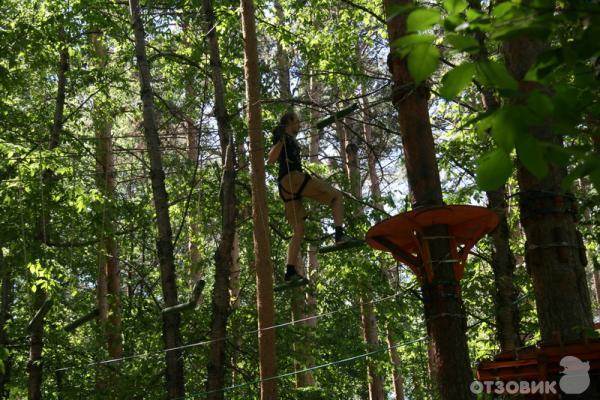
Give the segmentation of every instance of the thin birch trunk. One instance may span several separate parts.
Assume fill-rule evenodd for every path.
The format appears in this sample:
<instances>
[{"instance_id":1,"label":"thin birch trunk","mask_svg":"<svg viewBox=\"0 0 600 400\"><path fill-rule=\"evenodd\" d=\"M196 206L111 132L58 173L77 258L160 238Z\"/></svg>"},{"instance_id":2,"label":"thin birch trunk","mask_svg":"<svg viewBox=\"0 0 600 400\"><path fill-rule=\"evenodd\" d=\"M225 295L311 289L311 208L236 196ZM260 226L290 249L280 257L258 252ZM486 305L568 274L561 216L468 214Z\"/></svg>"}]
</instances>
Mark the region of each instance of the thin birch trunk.
<instances>
[{"instance_id":1,"label":"thin birch trunk","mask_svg":"<svg viewBox=\"0 0 600 400\"><path fill-rule=\"evenodd\" d=\"M135 52L139 74L143 112L143 119L144 133L150 165L150 174L154 205L156 214L158 231L157 248L160 270L161 284L165 306L170 308L178 303L176 282L171 222L170 222L168 194L166 190L159 135L157 125L151 80L151 73L146 54L145 33L142 21L139 0L129 0L130 11L135 40ZM166 380L168 398L179 398L185 396L183 361L182 351L178 349L165 352L166 362ZM163 340L165 349L181 347L180 324L180 315L176 313L163 314Z\"/></svg>"},{"instance_id":2,"label":"thin birch trunk","mask_svg":"<svg viewBox=\"0 0 600 400\"><path fill-rule=\"evenodd\" d=\"M275 329L269 329L274 323L273 281L269 231L268 226L268 211L266 202L265 163L264 141L261 124L260 82L256 31L253 0L241 0L242 28L244 43L244 68L246 87L247 114L250 145L250 152L253 225L257 296L258 328L260 332L258 337L259 347L260 377L260 395L262 400L276 400L278 396L278 389L277 380L271 378L277 374L276 341Z\"/></svg>"}]
</instances>

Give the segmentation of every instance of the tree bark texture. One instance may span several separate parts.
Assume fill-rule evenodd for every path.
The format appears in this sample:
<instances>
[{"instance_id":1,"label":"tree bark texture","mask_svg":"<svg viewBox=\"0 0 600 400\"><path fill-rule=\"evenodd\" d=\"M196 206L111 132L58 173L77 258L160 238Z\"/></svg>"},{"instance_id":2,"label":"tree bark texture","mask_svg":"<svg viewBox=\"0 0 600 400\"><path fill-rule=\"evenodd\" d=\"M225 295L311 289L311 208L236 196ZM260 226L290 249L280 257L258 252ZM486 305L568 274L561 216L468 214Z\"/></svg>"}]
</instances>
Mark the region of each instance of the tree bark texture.
<instances>
[{"instance_id":1,"label":"tree bark texture","mask_svg":"<svg viewBox=\"0 0 600 400\"><path fill-rule=\"evenodd\" d=\"M58 147L63 126L66 92L67 72L69 68L69 56L68 49L65 45L66 41L64 28L60 26L59 37L61 47L57 75L57 91L53 122L48 143L48 149L52 150ZM42 318L31 327L30 338L30 351L27 369L29 378L28 385L28 395L30 400L38 400L42 398L43 369L42 361L44 330L44 319ZM40 215L35 234L38 246L39 256L43 257L42 247L48 242L50 226L49 222L50 218L48 211L50 192L53 179L53 171L47 169L42 172L42 202ZM34 295L33 304L35 314L47 299L47 294L43 288L38 287Z\"/></svg>"},{"instance_id":2,"label":"tree bark texture","mask_svg":"<svg viewBox=\"0 0 600 400\"><path fill-rule=\"evenodd\" d=\"M366 148L368 167L368 174L371 185L371 194L374 199L376 207L383 209L383 205L381 201L381 196L380 181L377 173L376 162L376 155L373 148L373 134L370 123L371 119L371 114L368 99L365 95L363 98L363 132ZM391 330L387 326L386 331L387 341L389 349L390 360L392 367L392 378L395 396L399 400L404 400L403 378L401 372L401 358L395 343ZM366 95L366 93L363 86L361 94ZM391 279L391 274L386 273L386 276Z\"/></svg>"},{"instance_id":3,"label":"tree bark texture","mask_svg":"<svg viewBox=\"0 0 600 400\"><path fill-rule=\"evenodd\" d=\"M189 228L188 249L190 260L190 286L192 287L196 282L202 278L201 263L200 252L195 240L200 236L200 228L198 222L198 218L201 193L195 193L198 188L197 182L193 182L195 195L192 195L189 220ZM191 121L186 121L187 151L187 156L191 166L196 169L199 168L199 157L198 130ZM186 98L191 99L195 96L191 83L186 86Z\"/></svg>"},{"instance_id":4,"label":"tree bark texture","mask_svg":"<svg viewBox=\"0 0 600 400\"><path fill-rule=\"evenodd\" d=\"M488 207L496 212L499 218L499 225L490 235L493 243L491 265L494 273L495 285L495 316L497 328L497 336L501 352L512 351L522 345L519 329L520 321L519 309L516 303L518 292L514 284L514 273L516 266L516 261L510 246L510 231L508 223L508 205L506 199L506 184L499 189L485 192L488 199ZM494 111L501 105L492 88L482 88L480 94L485 111ZM488 58L488 52L486 48L486 35L482 32L477 32L473 35L480 45L480 51L471 55L472 60L476 62ZM469 7L481 12L481 2L477 0L469 0Z\"/></svg>"},{"instance_id":5,"label":"tree bark texture","mask_svg":"<svg viewBox=\"0 0 600 400\"><path fill-rule=\"evenodd\" d=\"M224 393L217 390L224 388L225 380L226 342L220 339L227 335L227 323L230 307L230 298L229 293L231 272L234 267L234 245L236 238L236 205L235 184L236 172L235 165L236 161L234 137L225 103L225 88L221 66L221 62L217 32L215 27L217 23L211 0L203 0L203 10L205 17L205 34L208 44L211 68L211 75L213 83L215 96L215 112L219 134L223 167L220 195L221 207L222 231L220 243L215 255L215 282L213 291L211 329L211 344L209 354L207 391L212 392L207 398L216 400L224 398Z\"/></svg>"},{"instance_id":6,"label":"tree bark texture","mask_svg":"<svg viewBox=\"0 0 600 400\"><path fill-rule=\"evenodd\" d=\"M169 202L165 184L165 174L163 168L159 135L157 125L151 80L150 68L146 54L145 33L141 17L141 12L138 0L129 0L130 8L131 22L133 26L135 42L135 54L138 68L143 108L143 120L144 132L150 164L150 173L152 190L158 230L157 248L160 270L162 291L165 307L171 307L178 304L172 235L169 211ZM169 398L178 398L185 396L184 385L183 359L181 350L166 351L166 377L167 393ZM180 324L180 315L176 313L163 314L162 332L165 349L181 347Z\"/></svg>"},{"instance_id":7,"label":"tree bark texture","mask_svg":"<svg viewBox=\"0 0 600 400\"><path fill-rule=\"evenodd\" d=\"M368 294L371 290L367 290L361 297L361 319L363 327L363 337L369 351L379 348L378 328L376 316L371 296ZM359 146L357 142L359 138L355 135L344 138L347 144L345 154L347 158L346 164L348 169L347 172L350 183L351 193L358 199L362 198L361 187L361 179L360 166L358 154ZM384 380L377 370L374 362L367 360L367 373L369 377L369 400L384 400L386 397L384 387ZM356 214L363 214L364 210L360 208ZM350 132L346 128L345 133Z\"/></svg>"},{"instance_id":8,"label":"tree bark texture","mask_svg":"<svg viewBox=\"0 0 600 400\"><path fill-rule=\"evenodd\" d=\"M260 390L261 400L276 400L278 396L277 380L271 378L276 375L277 365L275 341L276 337L274 329L269 329L274 323L273 281L267 206L266 199L265 167L264 162L265 157L264 142L261 126L260 77L258 65L257 42L253 0L241 0L242 28L244 43L244 68L246 87L247 112L250 147L251 181L254 246L257 292L257 310L258 314L260 378L261 378Z\"/></svg>"},{"instance_id":9,"label":"tree bark texture","mask_svg":"<svg viewBox=\"0 0 600 400\"><path fill-rule=\"evenodd\" d=\"M518 162L517 175L520 190L519 197L520 217L527 241L526 246L526 264L533 283L542 342L550 342L580 340L583 336L582 329L592 328L593 323L590 299L585 270L585 258L580 256L581 237L577 229L575 201L570 193L564 193L561 188L561 181L566 175L566 169L550 164L549 172L544 178L538 179L525 168L522 164ZM503 49L508 69L519 82L522 98L534 90L546 90L537 83L524 81L524 76L546 45L541 41L528 36L520 36L506 42ZM530 133L540 141L562 146L562 140L547 123L540 126L533 126L529 128Z\"/></svg>"},{"instance_id":10,"label":"tree bark texture","mask_svg":"<svg viewBox=\"0 0 600 400\"><path fill-rule=\"evenodd\" d=\"M516 304L518 293L514 283L514 273L516 266L516 261L510 246L510 229L508 223L506 194L504 188L498 190L486 192L488 200L488 207L496 212L499 218L498 226L490 235L493 243L491 264L494 274L496 292L495 297L495 316L497 327L497 335L501 351L512 351L522 346L521 337L519 333L520 318L518 304Z\"/></svg>"},{"instance_id":11,"label":"tree bark texture","mask_svg":"<svg viewBox=\"0 0 600 400\"><path fill-rule=\"evenodd\" d=\"M98 299L99 316L106 339L108 353L111 358L119 358L123 356L123 350L121 326L121 305L120 272L118 261L118 246L114 236L115 231L114 212L112 202L116 189L112 136L112 122L110 113L102 109L100 99L95 105L94 114L94 120L96 144L96 179L98 188L104 196L107 203L102 207L99 250ZM92 39L96 55L99 60L99 66L103 68L106 66L107 49L99 36L94 35ZM116 375L110 379L117 379Z\"/></svg>"},{"instance_id":12,"label":"tree bark texture","mask_svg":"<svg viewBox=\"0 0 600 400\"><path fill-rule=\"evenodd\" d=\"M277 62L277 69L281 99L288 101L292 99L291 87L290 84L289 71L290 67L289 62L289 58L287 53L280 41L277 41L277 50L276 54ZM279 1L274 1L275 14L276 14L279 25L285 25L285 17L283 9ZM288 108L292 109L292 104L288 103Z\"/></svg>"},{"instance_id":13,"label":"tree bark texture","mask_svg":"<svg viewBox=\"0 0 600 400\"><path fill-rule=\"evenodd\" d=\"M389 350L390 356L390 360L393 367L392 372L394 392L396 400L404 400L404 381L401 370L401 359L397 348L397 344L389 327L386 332L387 336L387 342Z\"/></svg>"},{"instance_id":14,"label":"tree bark texture","mask_svg":"<svg viewBox=\"0 0 600 400\"><path fill-rule=\"evenodd\" d=\"M437 388L443 400L456 400L475 399L468 387L473 379L467 346L466 331L466 319L460 292L460 284L455 278L452 264L442 261L448 259L450 254L450 243L448 239L440 238L428 240L434 274L434 282L422 286L425 316L430 343L429 362ZM409 72L405 59L391 50L388 61L393 83L393 103L398 111L408 180L412 198L413 207L442 205L443 201L440 180L428 110L429 90L424 84L416 86ZM390 43L406 34L406 14L401 14L387 20L388 39ZM447 227L438 225L424 229L424 236L448 237ZM389 11L395 6L411 5L411 0L384 0L384 8Z\"/></svg>"}]
</instances>

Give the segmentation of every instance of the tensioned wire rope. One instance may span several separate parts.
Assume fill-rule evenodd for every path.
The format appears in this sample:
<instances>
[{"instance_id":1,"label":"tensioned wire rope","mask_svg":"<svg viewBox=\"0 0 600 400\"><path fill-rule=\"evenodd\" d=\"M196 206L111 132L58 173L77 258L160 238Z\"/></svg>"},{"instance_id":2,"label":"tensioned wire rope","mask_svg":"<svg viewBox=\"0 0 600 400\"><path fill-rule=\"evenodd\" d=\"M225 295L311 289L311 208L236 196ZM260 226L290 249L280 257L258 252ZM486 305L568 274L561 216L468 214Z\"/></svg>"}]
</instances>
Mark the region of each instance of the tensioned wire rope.
<instances>
[{"instance_id":1,"label":"tensioned wire rope","mask_svg":"<svg viewBox=\"0 0 600 400\"><path fill-rule=\"evenodd\" d=\"M390 346L384 346L372 351L338 360L329 362L315 366L278 375L230 386L217 390L198 392L194 392L183 397L176 398L173 400L181 400L205 397L206 395L235 390L243 387L252 386L266 381L275 380L292 376L302 373L308 372L328 367L342 364L364 358L393 349L424 341L428 339L428 336L424 336L419 338Z\"/></svg>"},{"instance_id":2,"label":"tensioned wire rope","mask_svg":"<svg viewBox=\"0 0 600 400\"><path fill-rule=\"evenodd\" d=\"M227 335L223 337L215 339L202 341L162 350L160 351L137 354L85 364L55 369L55 373L79 368L85 368L100 365L106 365L133 359L159 356L167 352L191 348L206 345L215 342L222 341L239 337L244 337L252 334L256 334L261 332L289 326L310 320L317 319L353 309L361 304L353 304L348 306L324 313L274 325L260 329L251 330L238 335ZM402 290L391 295L366 303L367 304L376 304L393 298L403 293Z\"/></svg>"}]
</instances>

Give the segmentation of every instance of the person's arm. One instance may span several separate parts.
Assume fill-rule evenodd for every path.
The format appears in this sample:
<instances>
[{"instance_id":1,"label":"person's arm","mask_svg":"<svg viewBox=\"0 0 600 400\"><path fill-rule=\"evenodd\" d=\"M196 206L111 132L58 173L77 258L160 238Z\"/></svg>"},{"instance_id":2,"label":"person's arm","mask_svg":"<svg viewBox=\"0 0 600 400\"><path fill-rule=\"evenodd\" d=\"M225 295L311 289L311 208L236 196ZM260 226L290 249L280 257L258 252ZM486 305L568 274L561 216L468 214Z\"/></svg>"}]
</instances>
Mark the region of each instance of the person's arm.
<instances>
[{"instance_id":1,"label":"person's arm","mask_svg":"<svg viewBox=\"0 0 600 400\"><path fill-rule=\"evenodd\" d=\"M281 150L283 146L283 141L279 140L271 149L268 155L268 158L267 163L270 164L274 163L278 158L280 154Z\"/></svg>"}]
</instances>

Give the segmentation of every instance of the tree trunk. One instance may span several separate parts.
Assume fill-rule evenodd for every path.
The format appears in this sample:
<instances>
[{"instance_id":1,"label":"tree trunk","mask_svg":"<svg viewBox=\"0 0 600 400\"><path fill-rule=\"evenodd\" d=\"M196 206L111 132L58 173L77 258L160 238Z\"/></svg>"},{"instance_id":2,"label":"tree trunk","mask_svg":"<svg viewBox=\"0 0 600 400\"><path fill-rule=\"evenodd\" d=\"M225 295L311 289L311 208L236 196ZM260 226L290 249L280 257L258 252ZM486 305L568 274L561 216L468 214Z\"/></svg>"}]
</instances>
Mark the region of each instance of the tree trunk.
<instances>
[{"instance_id":1,"label":"tree trunk","mask_svg":"<svg viewBox=\"0 0 600 400\"><path fill-rule=\"evenodd\" d=\"M190 260L190 286L192 287L196 282L202 278L200 252L195 240L201 235L199 226L197 220L198 218L201 193L193 193L189 213L189 228L188 249ZM195 169L199 168L198 162L199 154L198 131L191 121L186 121L187 151L187 155L191 166ZM195 96L191 84L186 84L186 98L191 99ZM195 192L198 186L197 182L193 182Z\"/></svg>"},{"instance_id":2,"label":"tree trunk","mask_svg":"<svg viewBox=\"0 0 600 400\"><path fill-rule=\"evenodd\" d=\"M225 88L222 74L217 32L215 28L217 22L211 0L203 0L203 11L205 15L205 33L210 53L211 75L214 87L215 99L215 113L219 132L223 169L220 196L221 205L222 231L221 239L215 255L215 282L213 292L211 330L211 344L209 354L207 391L212 392L207 398L216 400L224 398L224 393L217 390L224 388L225 378L225 340L219 340L227 335L227 321L230 307L229 282L231 271L234 266L234 244L236 236L236 207L235 184L236 173L235 166L236 159L234 137L225 103Z\"/></svg>"},{"instance_id":3,"label":"tree trunk","mask_svg":"<svg viewBox=\"0 0 600 400\"><path fill-rule=\"evenodd\" d=\"M429 363L438 389L443 400L456 400L475 399L469 388L473 379L467 346L466 329L466 320L459 288L459 284L454 275L452 264L438 262L446 259L450 251L449 239L442 238L429 240L429 245L431 256L430 262L436 266L433 285L423 285L422 289L427 330L430 340ZM413 201L413 207L443 205L443 201L440 180L428 110L429 90L423 83L416 87L407 67L406 60L391 51L388 62L394 86L393 104L398 110L408 181ZM387 20L388 37L390 44L406 34L406 14L401 14ZM448 236L447 227L438 225L424 229L424 236ZM384 6L389 12L395 6L412 5L412 0L384 0ZM452 282L441 290L437 290L435 282Z\"/></svg>"},{"instance_id":4,"label":"tree trunk","mask_svg":"<svg viewBox=\"0 0 600 400\"><path fill-rule=\"evenodd\" d=\"M159 260L162 291L165 307L171 307L178 304L171 225L170 221L168 196L165 185L165 174L163 169L159 135L157 126L151 80L150 68L146 56L145 33L141 18L139 0L129 0L130 10L135 39L135 52L139 74L141 90L141 98L143 106L143 120L144 132L151 169L150 173L153 198L157 221L158 236L157 243L157 251ZM185 396L182 351L178 350L166 351L166 381L168 398L177 398ZM163 338L165 349L174 348L181 346L180 328L180 315L176 313L163 314Z\"/></svg>"},{"instance_id":5,"label":"tree trunk","mask_svg":"<svg viewBox=\"0 0 600 400\"><path fill-rule=\"evenodd\" d=\"M390 360L393 366L392 373L394 389L395 399L398 400L404 400L404 382L401 371L401 359L399 354L397 350L397 344L393 337L392 333L388 327L386 332L387 338L387 343L389 348L390 356Z\"/></svg>"},{"instance_id":6,"label":"tree trunk","mask_svg":"<svg viewBox=\"0 0 600 400\"><path fill-rule=\"evenodd\" d=\"M276 55L277 61L277 69L280 92L280 96L282 100L289 101L292 99L291 89L289 75L289 59L288 55L280 41L277 41L277 51ZM279 1L275 0L274 3L275 13L278 21L278 25L285 25L285 17L283 9ZM291 103L288 103L288 108L291 109Z\"/></svg>"},{"instance_id":7,"label":"tree trunk","mask_svg":"<svg viewBox=\"0 0 600 400\"><path fill-rule=\"evenodd\" d=\"M9 265L3 257L2 246L0 246L0 277L1 281L0 296L1 301L0 310L0 347L5 348L9 341L7 329L12 317L11 311L14 299L14 289L12 265ZM4 372L0 374L0 399L9 398L9 394L6 386L9 382L12 363L12 357L10 356L4 360Z\"/></svg>"},{"instance_id":8,"label":"tree trunk","mask_svg":"<svg viewBox=\"0 0 600 400\"><path fill-rule=\"evenodd\" d=\"M361 317L363 328L363 337L370 352L379 348L379 343L377 321L372 300L367 294L361 294ZM361 178L358 151L359 147L357 143L357 137L354 135L344 140L347 143L346 152L347 161L346 161L348 176L350 182L351 192L358 199L362 198L361 191ZM382 400L386 398L384 390L384 378L377 372L375 363L369 360L367 362L367 371L369 378L369 400ZM360 209L357 214L362 214L364 210Z\"/></svg>"},{"instance_id":9,"label":"tree trunk","mask_svg":"<svg viewBox=\"0 0 600 400\"><path fill-rule=\"evenodd\" d=\"M232 249L232 263L230 273L229 287L230 303L230 309L233 311L237 309L240 305L241 301L240 296L241 291L240 280L241 275L240 252L240 237L239 228L236 228Z\"/></svg>"},{"instance_id":10,"label":"tree trunk","mask_svg":"<svg viewBox=\"0 0 600 400\"><path fill-rule=\"evenodd\" d=\"M261 380L260 389L262 400L276 400L278 396L277 380L271 378L276 375L276 364L275 329L269 329L274 323L273 284L272 266L268 225L268 211L266 202L265 163L264 141L261 125L260 80L258 64L257 43L253 0L241 0L242 26L244 45L244 68L246 87L247 112L250 148L251 179L254 246L257 292L257 306L258 316L260 376Z\"/></svg>"},{"instance_id":11,"label":"tree trunk","mask_svg":"<svg viewBox=\"0 0 600 400\"><path fill-rule=\"evenodd\" d=\"M66 41L64 28L60 27L59 37L61 49L57 77L57 93L55 104L53 123L49 137L48 149L52 150L58 147L63 126L64 112L66 93L66 74L69 68L69 56L68 49L65 45ZM30 353L27 368L29 377L28 392L30 400L37 400L42 398L43 369L42 360L44 329L44 317L32 325L30 333ZM48 211L50 192L53 176L53 170L45 169L42 174L42 200L40 218L37 225L35 236L38 246L39 256L44 257L42 248L48 241L50 226L50 217ZM38 286L33 299L34 313L38 311L44 302L48 299L47 294L43 288Z\"/></svg>"},{"instance_id":12,"label":"tree trunk","mask_svg":"<svg viewBox=\"0 0 600 400\"><path fill-rule=\"evenodd\" d=\"M566 169L551 164L548 173L543 179L536 178L519 162L517 168L517 175L520 191L519 203L521 224L524 229L527 241L526 248L526 262L528 271L532 278L542 341L547 343L552 342L578 340L583 339L583 330L592 328L593 322L590 298L586 278L584 261L579 254L580 235L577 229L574 213L575 202L569 193L564 194L561 188L561 181L566 175ZM529 36L519 36L505 43L503 50L509 71L520 83L520 87L524 95L535 89L544 90L538 83L523 81L526 72L533 64L538 56L546 47L544 43ZM547 122L541 126L530 126L530 133L540 141L557 145L562 145L561 137L554 132Z\"/></svg>"},{"instance_id":13,"label":"tree trunk","mask_svg":"<svg viewBox=\"0 0 600 400\"><path fill-rule=\"evenodd\" d=\"M371 119L371 114L368 100L364 87L362 87L363 101L363 131L366 148L368 167L368 173L371 184L371 194L374 199L376 207L383 209L383 204L381 201L381 196L380 181L377 173L376 162L376 155L373 148L373 136L370 123ZM396 399L400 400L404 399L403 378L401 374L401 358L396 347L390 328L387 326L386 333L390 357L390 361L392 365L392 378ZM391 279L389 272L387 276Z\"/></svg>"},{"instance_id":14,"label":"tree trunk","mask_svg":"<svg viewBox=\"0 0 600 400\"><path fill-rule=\"evenodd\" d=\"M516 266L516 261L510 246L510 231L508 223L506 194L504 188L494 191L487 191L488 207L497 213L500 221L498 226L490 235L493 243L491 264L494 274L496 292L495 297L495 313L497 329L497 335L501 351L512 351L522 346L519 330L520 319L518 306L516 302L518 294L514 284L514 273Z\"/></svg>"},{"instance_id":15,"label":"tree trunk","mask_svg":"<svg viewBox=\"0 0 600 400\"><path fill-rule=\"evenodd\" d=\"M506 184L501 189L485 192L488 199L488 207L496 212L499 218L499 224L497 229L490 233L493 244L491 266L494 272L495 286L495 315L497 330L497 336L501 351L512 351L521 346L522 342L519 332L520 318L518 305L516 303L518 292L514 284L514 273L516 266L516 261L510 246L510 231L508 223L508 205L506 199ZM495 110L501 105L492 88L482 88L481 97L486 112ZM484 32L477 32L473 35L480 45L479 52L472 54L471 58L476 62L488 58L488 52L486 48L486 37ZM481 12L481 2L477 0L469 0L469 7Z\"/></svg>"},{"instance_id":16,"label":"tree trunk","mask_svg":"<svg viewBox=\"0 0 600 400\"><path fill-rule=\"evenodd\" d=\"M98 300L99 316L105 333L108 353L111 358L119 358L123 356L123 350L121 326L121 305L120 272L118 262L118 246L115 239L114 213L112 201L115 194L116 188L112 139L112 122L110 113L98 106L94 111L94 123L96 135L96 155L97 185L108 204L103 207L101 219L102 223L101 227L100 258L101 262L98 279ZM99 36L94 35L92 39L96 55L102 68L106 66L107 49ZM118 379L116 375L110 379Z\"/></svg>"}]
</instances>

